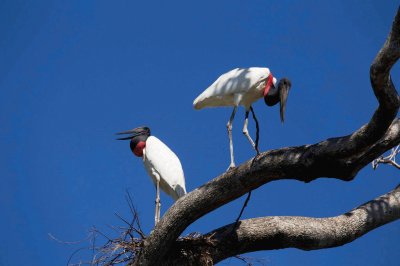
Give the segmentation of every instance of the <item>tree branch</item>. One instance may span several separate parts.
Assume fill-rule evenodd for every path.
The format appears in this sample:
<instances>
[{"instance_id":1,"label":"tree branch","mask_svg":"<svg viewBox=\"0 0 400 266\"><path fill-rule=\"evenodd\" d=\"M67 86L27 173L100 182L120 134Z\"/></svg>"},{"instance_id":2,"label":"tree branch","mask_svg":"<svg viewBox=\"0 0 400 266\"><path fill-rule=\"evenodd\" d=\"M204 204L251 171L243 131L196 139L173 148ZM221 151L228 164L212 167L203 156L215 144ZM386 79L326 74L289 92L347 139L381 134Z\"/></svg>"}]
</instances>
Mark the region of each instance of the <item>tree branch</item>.
<instances>
[{"instance_id":1,"label":"tree branch","mask_svg":"<svg viewBox=\"0 0 400 266\"><path fill-rule=\"evenodd\" d=\"M201 238L175 242L170 252L161 265L206 265L204 261L217 263L227 258L240 254L262 250L271 250L289 248L296 248L304 250L312 250L336 247L349 243L370 231L400 218L400 184L392 191L366 203L344 214L334 217L322 218L280 216L256 218L240 221L240 225L234 229L235 223L224 226L209 233ZM182 256L182 254L197 254L197 256ZM204 262L199 261L201 256Z\"/></svg>"},{"instance_id":2,"label":"tree branch","mask_svg":"<svg viewBox=\"0 0 400 266\"><path fill-rule=\"evenodd\" d=\"M388 164L389 164L397 168L398 169L400 169L400 165L396 162L395 161L390 159L389 159L382 158L378 159L377 163Z\"/></svg>"},{"instance_id":3,"label":"tree branch","mask_svg":"<svg viewBox=\"0 0 400 266\"><path fill-rule=\"evenodd\" d=\"M332 138L316 144L284 148L265 152L234 169L225 173L191 192L176 202L167 212L151 234L144 242L142 251L135 262L135 265L159 265L171 248L179 235L192 223L204 215L256 188L269 182L282 179L293 179L305 182L309 182L320 177L328 177L348 181L352 180L359 170L387 150L399 144L400 138L400 121L396 117L400 103L399 98L390 77L390 69L400 56L400 12L398 11L392 26L392 29L385 43L372 64L370 73L371 83L379 105L369 123L363 126L352 134L344 137Z\"/></svg>"},{"instance_id":4,"label":"tree branch","mask_svg":"<svg viewBox=\"0 0 400 266\"><path fill-rule=\"evenodd\" d=\"M379 103L378 107L368 124L366 124L349 136L331 139L326 143L327 147L322 151L334 156L349 156L362 150L368 149L369 145L371 145L382 137L397 114L400 104L400 100L396 90L391 80L390 74L390 70L400 57L400 9L398 9L389 34L386 41L374 60L370 68L370 78L373 91Z\"/></svg>"},{"instance_id":5,"label":"tree branch","mask_svg":"<svg viewBox=\"0 0 400 266\"><path fill-rule=\"evenodd\" d=\"M400 169L400 165L396 162L396 157L399 152L400 154L400 145L399 145L394 148L392 148L391 152L392 153L385 157L381 156L373 161L372 164L373 169L375 170L379 165L380 164L389 164L397 168L398 169Z\"/></svg>"}]
</instances>

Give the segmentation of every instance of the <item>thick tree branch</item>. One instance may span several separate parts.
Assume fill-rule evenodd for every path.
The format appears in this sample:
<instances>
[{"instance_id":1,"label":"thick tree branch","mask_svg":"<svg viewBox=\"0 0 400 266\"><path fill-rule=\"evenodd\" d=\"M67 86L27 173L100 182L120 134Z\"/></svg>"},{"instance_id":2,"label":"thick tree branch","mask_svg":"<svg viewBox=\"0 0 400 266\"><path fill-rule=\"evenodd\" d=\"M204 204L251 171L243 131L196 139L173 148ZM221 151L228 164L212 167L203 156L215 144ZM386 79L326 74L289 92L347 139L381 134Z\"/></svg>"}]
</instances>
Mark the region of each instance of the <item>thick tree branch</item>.
<instances>
[{"instance_id":1,"label":"thick tree branch","mask_svg":"<svg viewBox=\"0 0 400 266\"><path fill-rule=\"evenodd\" d=\"M327 177L336 178L347 181L352 180L360 169L387 150L398 144L400 139L400 121L396 117L399 106L399 98L390 78L390 69L400 56L400 12L398 11L388 38L372 64L370 74L372 87L380 105L369 122L351 135L329 139L316 144L285 148L265 152L236 168L216 178L177 201L167 212L149 237L144 241L142 251L135 262L135 265L159 265L179 235L192 223L202 216L219 207L266 183L281 179L293 179L308 182L320 177Z\"/></svg>"},{"instance_id":2,"label":"thick tree branch","mask_svg":"<svg viewBox=\"0 0 400 266\"><path fill-rule=\"evenodd\" d=\"M335 217L325 218L293 217L281 216L256 218L241 221L239 226L234 229L235 223L224 226L209 233L201 238L175 242L170 252L161 265L208 265L203 261L217 263L227 258L240 254L262 250L268 250L290 248L296 248L304 250L312 250L336 247L349 243L376 228L400 218L400 184L392 191L360 206L344 214ZM182 254L197 254L197 256L186 256Z\"/></svg>"},{"instance_id":3,"label":"thick tree branch","mask_svg":"<svg viewBox=\"0 0 400 266\"><path fill-rule=\"evenodd\" d=\"M266 217L246 220L241 222L234 234L226 234L231 230L232 225L225 226L211 233L213 242L215 246L210 251L210 255L215 263L232 256L252 251L278 249L287 248L291 247L306 250L310 250L328 248L340 246L353 241L363 235L376 228L400 218L400 186L397 186L394 190L382 196L364 204L353 210L342 215L330 218L285 217Z\"/></svg>"},{"instance_id":4,"label":"thick tree branch","mask_svg":"<svg viewBox=\"0 0 400 266\"><path fill-rule=\"evenodd\" d=\"M321 145L327 145L323 152L335 156L349 156L362 150L368 149L370 145L380 139L396 116L400 105L400 100L396 90L391 80L390 74L390 70L400 57L400 8L394 19L391 30L386 41L374 60L370 68L370 78L373 91L379 103L379 106L372 117L369 123L363 126L352 134L345 137L330 139L328 143L321 143Z\"/></svg>"}]
</instances>

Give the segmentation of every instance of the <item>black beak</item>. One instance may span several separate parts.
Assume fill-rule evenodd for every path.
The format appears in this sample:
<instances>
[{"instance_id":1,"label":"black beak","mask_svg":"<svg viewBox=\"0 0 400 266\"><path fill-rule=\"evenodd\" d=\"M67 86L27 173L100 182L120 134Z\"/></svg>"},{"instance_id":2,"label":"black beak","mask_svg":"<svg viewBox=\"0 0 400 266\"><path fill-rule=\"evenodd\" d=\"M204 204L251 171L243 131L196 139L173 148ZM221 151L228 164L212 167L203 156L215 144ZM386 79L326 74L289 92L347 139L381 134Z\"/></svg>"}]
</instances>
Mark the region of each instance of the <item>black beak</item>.
<instances>
[{"instance_id":1,"label":"black beak","mask_svg":"<svg viewBox=\"0 0 400 266\"><path fill-rule=\"evenodd\" d=\"M280 116L282 124L284 122L286 105L287 100L290 88L291 88L291 83L287 78L283 78L280 82L279 84L280 88L279 87L280 97Z\"/></svg>"},{"instance_id":2,"label":"black beak","mask_svg":"<svg viewBox=\"0 0 400 266\"><path fill-rule=\"evenodd\" d=\"M132 134L132 135L125 137L118 138L115 140L128 140L133 138L137 136L138 135L137 132L136 132L133 130L126 130L128 131L124 131L116 133L116 135Z\"/></svg>"},{"instance_id":3,"label":"black beak","mask_svg":"<svg viewBox=\"0 0 400 266\"><path fill-rule=\"evenodd\" d=\"M134 129L120 132L116 133L116 135L120 135L131 134L130 136L118 138L115 140L128 140L140 135L145 135L150 136L150 129L147 127L139 127Z\"/></svg>"}]
</instances>

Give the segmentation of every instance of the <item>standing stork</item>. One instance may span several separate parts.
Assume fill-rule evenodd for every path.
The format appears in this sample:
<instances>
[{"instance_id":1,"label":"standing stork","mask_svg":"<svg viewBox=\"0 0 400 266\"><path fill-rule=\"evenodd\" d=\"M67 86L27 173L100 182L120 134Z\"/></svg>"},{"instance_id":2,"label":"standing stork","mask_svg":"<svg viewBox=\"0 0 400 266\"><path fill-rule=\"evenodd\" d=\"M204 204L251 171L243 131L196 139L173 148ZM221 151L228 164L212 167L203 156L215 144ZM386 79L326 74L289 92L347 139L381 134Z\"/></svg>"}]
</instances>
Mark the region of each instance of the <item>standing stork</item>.
<instances>
[{"instance_id":1,"label":"standing stork","mask_svg":"<svg viewBox=\"0 0 400 266\"><path fill-rule=\"evenodd\" d=\"M179 159L174 152L159 139L151 135L149 127L139 127L134 129L117 133L118 135L125 134L132 134L127 137L118 138L118 140L130 140L130 147L134 155L138 157L142 157L145 168L156 187L156 192L155 225L160 221L160 209L161 205L160 198L160 188L167 194L172 197L175 201L186 194L185 181L183 170Z\"/></svg>"},{"instance_id":2,"label":"standing stork","mask_svg":"<svg viewBox=\"0 0 400 266\"><path fill-rule=\"evenodd\" d=\"M247 138L258 155L259 153L258 146L259 126L252 105L254 102L263 97L265 102L268 106L272 106L280 102L280 113L281 121L284 122L285 108L288 95L292 83L287 78L283 78L277 83L277 79L272 74L268 68L254 67L249 68L236 68L222 75L210 86L194 100L193 104L195 109L201 109L206 107L233 106L233 111L227 124L228 133L230 144L230 150L231 162L228 169L235 167L233 150L232 135L232 123L239 105L245 106L245 119L243 129L243 133ZM248 132L248 118L250 110L256 123L256 142L253 141Z\"/></svg>"}]
</instances>

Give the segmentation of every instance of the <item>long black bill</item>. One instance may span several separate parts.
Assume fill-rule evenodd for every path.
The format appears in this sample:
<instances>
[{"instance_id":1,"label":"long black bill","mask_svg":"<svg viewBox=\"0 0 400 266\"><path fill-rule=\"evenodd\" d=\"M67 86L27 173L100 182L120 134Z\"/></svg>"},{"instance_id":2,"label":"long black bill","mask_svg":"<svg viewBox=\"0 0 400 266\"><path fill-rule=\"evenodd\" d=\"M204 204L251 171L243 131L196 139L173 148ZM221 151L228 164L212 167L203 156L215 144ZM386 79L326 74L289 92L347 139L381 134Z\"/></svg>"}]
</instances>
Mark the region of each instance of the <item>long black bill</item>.
<instances>
[{"instance_id":1,"label":"long black bill","mask_svg":"<svg viewBox=\"0 0 400 266\"><path fill-rule=\"evenodd\" d=\"M281 122L283 123L285 118L285 114L286 104L291 85L290 81L287 79L286 78L284 83L283 81L283 84L280 89L280 114Z\"/></svg>"},{"instance_id":2,"label":"long black bill","mask_svg":"<svg viewBox=\"0 0 400 266\"><path fill-rule=\"evenodd\" d=\"M150 129L147 127L139 127L134 129L120 132L116 133L116 135L120 135L131 134L130 136L119 138L116 139L119 140L128 140L140 135L145 135L150 136Z\"/></svg>"},{"instance_id":3,"label":"long black bill","mask_svg":"<svg viewBox=\"0 0 400 266\"><path fill-rule=\"evenodd\" d=\"M130 136L118 138L115 140L128 140L134 137L135 136L134 133L135 133L134 130L126 130L128 131L124 131L116 133L116 135L133 134Z\"/></svg>"},{"instance_id":4,"label":"long black bill","mask_svg":"<svg viewBox=\"0 0 400 266\"><path fill-rule=\"evenodd\" d=\"M128 137L118 138L115 140L129 140L133 138L135 136L130 136Z\"/></svg>"}]
</instances>

